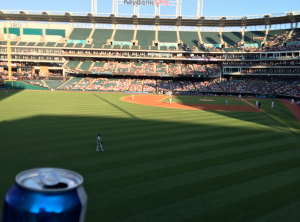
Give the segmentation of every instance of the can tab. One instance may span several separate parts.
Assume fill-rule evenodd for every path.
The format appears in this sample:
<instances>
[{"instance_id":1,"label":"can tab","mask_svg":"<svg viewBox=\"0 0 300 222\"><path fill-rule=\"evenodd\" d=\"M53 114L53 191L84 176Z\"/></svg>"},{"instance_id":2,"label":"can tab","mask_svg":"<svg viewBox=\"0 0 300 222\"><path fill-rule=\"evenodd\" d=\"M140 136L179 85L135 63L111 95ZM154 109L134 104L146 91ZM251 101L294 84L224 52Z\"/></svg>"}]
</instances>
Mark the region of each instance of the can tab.
<instances>
[{"instance_id":1,"label":"can tab","mask_svg":"<svg viewBox=\"0 0 300 222\"><path fill-rule=\"evenodd\" d=\"M42 169L38 171L38 175L40 179L45 186L54 186L58 184L60 183L58 182L60 182L58 177L55 171L56 170L50 169Z\"/></svg>"}]
</instances>

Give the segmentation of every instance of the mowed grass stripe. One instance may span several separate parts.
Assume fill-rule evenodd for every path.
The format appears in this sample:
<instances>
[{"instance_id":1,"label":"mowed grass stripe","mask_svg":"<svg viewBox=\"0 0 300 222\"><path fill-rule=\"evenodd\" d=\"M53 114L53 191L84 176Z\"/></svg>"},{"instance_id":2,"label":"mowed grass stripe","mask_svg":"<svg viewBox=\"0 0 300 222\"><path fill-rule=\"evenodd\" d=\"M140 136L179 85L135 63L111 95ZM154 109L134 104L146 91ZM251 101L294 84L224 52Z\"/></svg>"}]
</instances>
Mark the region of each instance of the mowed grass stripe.
<instances>
[{"instance_id":1,"label":"mowed grass stripe","mask_svg":"<svg viewBox=\"0 0 300 222\"><path fill-rule=\"evenodd\" d=\"M241 171L207 180L189 184L160 192L131 199L113 203L113 204L101 207L101 209L107 213L101 219L105 221L117 221L133 215L142 213L143 212L161 207L197 196L237 184L243 183L252 180L298 167L300 166L300 161L293 161L294 158L283 161L277 162L271 164L267 164L263 166ZM295 188L300 185L300 180L290 186L285 188ZM293 200L299 198L300 191L291 199ZM122 211L115 214L115 209L120 209L122 206ZM277 192L284 191L280 189L275 191ZM218 217L219 220L224 217ZM270 192L274 195L273 191ZM210 221L209 219L204 221ZM285 199L283 199L285 204ZM300 156L297 156L298 159Z\"/></svg>"},{"instance_id":2,"label":"mowed grass stripe","mask_svg":"<svg viewBox=\"0 0 300 222\"><path fill-rule=\"evenodd\" d=\"M186 163L178 163L177 165L167 166L163 165L158 169L148 169L148 171L137 173L132 172L130 175L122 176L115 178L103 181L100 183L102 184L101 189L103 191L128 186L135 184L142 183L149 181L186 173L192 171L208 168L214 167L220 165L224 165L230 163L268 155L276 153L282 153L279 155L283 155L287 150L298 149L294 146L290 146L290 148L285 149L281 146L274 147L240 153L222 156L209 159L201 160L197 160ZM88 171L91 173L94 171ZM85 169L81 167L82 170ZM142 166L138 166L139 168Z\"/></svg>"},{"instance_id":3,"label":"mowed grass stripe","mask_svg":"<svg viewBox=\"0 0 300 222\"><path fill-rule=\"evenodd\" d=\"M247 201L249 197L251 197L262 194L271 189L276 189L299 180L298 176L300 171L299 167L294 169L249 181L246 182L203 194L186 200L181 201L162 207L139 214L127 219L121 221L125 222L142 221L146 220L159 222L166 221L183 221L183 219L188 214L184 212L189 212L188 215L193 216L209 212L217 206L221 206L223 207L230 204L236 203L237 197L241 200ZM108 197L102 201L106 202L107 201L118 201L122 195L126 198L127 196L120 192L118 197L112 198ZM132 196L136 193L133 189L132 191L128 191ZM154 184L152 189L155 190L155 185L160 187L160 183ZM164 217L157 217L157 215L167 215ZM258 206L263 203L257 203L256 207L260 207ZM287 177L288 174L289 180L282 179ZM142 195L143 191L139 190L138 191ZM189 221L186 217L185 221ZM106 197L102 195L101 198ZM139 194L136 194L137 197Z\"/></svg>"},{"instance_id":4,"label":"mowed grass stripe","mask_svg":"<svg viewBox=\"0 0 300 222\"><path fill-rule=\"evenodd\" d=\"M104 201L100 205L107 205L120 200L120 197L124 197L121 199L132 198L137 198L142 195L146 195L157 192L181 186L188 184L206 180L223 175L237 172L241 170L250 169L254 167L260 166L280 160L284 158L274 155L270 157L272 161L265 157L256 158L256 161L252 160L248 160L232 163L229 171L224 167L229 167L230 164L227 164L223 167L215 167L208 169L203 169L195 171L191 171L186 173L149 181L115 189L111 189L105 192L101 192L101 187L95 187L96 198L100 198ZM229 188L224 191L220 191L220 194L224 192L223 196L227 196L221 203L217 201L217 198L212 198L214 203L215 204L220 205L234 201L236 197L243 198L243 195L248 196L250 192L252 196L256 193L263 192L268 189L282 185L299 179L298 176L300 172L300 168L296 168L291 170L261 178L253 181L249 181L244 184L235 185ZM106 175L100 173L96 175L99 179L99 185ZM196 200L189 200L183 205L188 205L189 202L196 202ZM201 208L211 208L208 203ZM292 150L289 154L296 154ZM92 175L88 176L92 178Z\"/></svg>"}]
</instances>

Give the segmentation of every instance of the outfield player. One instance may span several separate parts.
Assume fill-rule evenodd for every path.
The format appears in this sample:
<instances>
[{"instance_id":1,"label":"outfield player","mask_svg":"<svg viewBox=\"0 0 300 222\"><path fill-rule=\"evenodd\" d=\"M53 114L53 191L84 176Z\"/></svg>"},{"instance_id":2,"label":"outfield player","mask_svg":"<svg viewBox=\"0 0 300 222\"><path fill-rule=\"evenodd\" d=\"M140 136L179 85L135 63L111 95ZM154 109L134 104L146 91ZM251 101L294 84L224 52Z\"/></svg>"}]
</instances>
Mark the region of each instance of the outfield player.
<instances>
[{"instance_id":1,"label":"outfield player","mask_svg":"<svg viewBox=\"0 0 300 222\"><path fill-rule=\"evenodd\" d=\"M5 94L8 94L7 89L5 89Z\"/></svg>"},{"instance_id":2,"label":"outfield player","mask_svg":"<svg viewBox=\"0 0 300 222\"><path fill-rule=\"evenodd\" d=\"M227 99L225 101L227 107L228 102Z\"/></svg>"},{"instance_id":3,"label":"outfield player","mask_svg":"<svg viewBox=\"0 0 300 222\"><path fill-rule=\"evenodd\" d=\"M169 97L170 103L171 105L172 102L172 97L171 96Z\"/></svg>"},{"instance_id":4,"label":"outfield player","mask_svg":"<svg viewBox=\"0 0 300 222\"><path fill-rule=\"evenodd\" d=\"M272 102L271 107L272 109L274 106L274 102Z\"/></svg>"},{"instance_id":5,"label":"outfield player","mask_svg":"<svg viewBox=\"0 0 300 222\"><path fill-rule=\"evenodd\" d=\"M132 100L134 100L134 94L132 94Z\"/></svg>"},{"instance_id":6,"label":"outfield player","mask_svg":"<svg viewBox=\"0 0 300 222\"><path fill-rule=\"evenodd\" d=\"M258 108L258 100L256 100L256 105Z\"/></svg>"},{"instance_id":7,"label":"outfield player","mask_svg":"<svg viewBox=\"0 0 300 222\"><path fill-rule=\"evenodd\" d=\"M294 103L294 99L292 99L292 105Z\"/></svg>"},{"instance_id":8,"label":"outfield player","mask_svg":"<svg viewBox=\"0 0 300 222\"><path fill-rule=\"evenodd\" d=\"M96 151L99 151L99 145L102 152L103 151L105 150L102 148L102 142L100 136L102 134L98 134L97 140L97 144Z\"/></svg>"}]
</instances>

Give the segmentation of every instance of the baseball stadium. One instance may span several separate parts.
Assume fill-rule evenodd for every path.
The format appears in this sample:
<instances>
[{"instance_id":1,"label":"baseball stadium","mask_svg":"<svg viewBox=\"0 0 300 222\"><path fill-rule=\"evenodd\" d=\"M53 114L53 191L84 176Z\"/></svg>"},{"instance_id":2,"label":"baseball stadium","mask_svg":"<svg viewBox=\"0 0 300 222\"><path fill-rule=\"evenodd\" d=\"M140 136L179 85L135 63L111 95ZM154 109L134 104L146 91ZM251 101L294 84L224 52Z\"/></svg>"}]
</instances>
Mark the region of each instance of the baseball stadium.
<instances>
[{"instance_id":1,"label":"baseball stadium","mask_svg":"<svg viewBox=\"0 0 300 222\"><path fill-rule=\"evenodd\" d=\"M229 7L230 2L236 4L240 1L232 0L221 10L222 16L211 16L208 8L213 8L213 0L209 3L202 0L142 1L117 0L103 1L91 0L87 5L89 12L67 12L68 7L80 11L80 3L76 0L74 4L70 1L60 10L59 1L50 8L58 11L39 11L33 0L28 0L28 6L38 10L20 10L0 9L0 171L1 175L0 194L2 199L15 180L15 176L20 172L31 168L50 167L67 169L80 173L84 178L83 185L88 196L85 222L170 222L189 222L193 221L216 222L300 222L300 26L299 2L285 3L288 12L271 13L269 7L241 9ZM101 134L104 152L96 150L98 133ZM187 16L185 4L194 9L194 13ZM108 13L97 12L104 10L105 4L110 5ZM238 16L246 11L253 11L252 15ZM278 3L275 9L279 11L286 9ZM268 14L253 15L261 10ZM3 200L0 204L0 216L3 208ZM216 3L215 8L223 8Z\"/></svg>"}]
</instances>

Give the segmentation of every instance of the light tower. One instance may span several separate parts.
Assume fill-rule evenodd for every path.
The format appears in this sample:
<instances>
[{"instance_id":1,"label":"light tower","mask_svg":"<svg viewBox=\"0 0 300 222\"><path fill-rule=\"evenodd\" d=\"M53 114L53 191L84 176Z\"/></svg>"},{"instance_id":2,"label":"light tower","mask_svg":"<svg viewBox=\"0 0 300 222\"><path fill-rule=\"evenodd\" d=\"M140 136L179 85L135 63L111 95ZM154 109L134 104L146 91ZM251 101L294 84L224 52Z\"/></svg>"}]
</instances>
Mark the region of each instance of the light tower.
<instances>
[{"instance_id":1,"label":"light tower","mask_svg":"<svg viewBox=\"0 0 300 222\"><path fill-rule=\"evenodd\" d=\"M97 13L97 0L91 0L91 13L94 15L98 14Z\"/></svg>"},{"instance_id":2,"label":"light tower","mask_svg":"<svg viewBox=\"0 0 300 222\"><path fill-rule=\"evenodd\" d=\"M198 18L203 15L203 1L205 0L198 0L197 12L197 16Z\"/></svg>"}]
</instances>

